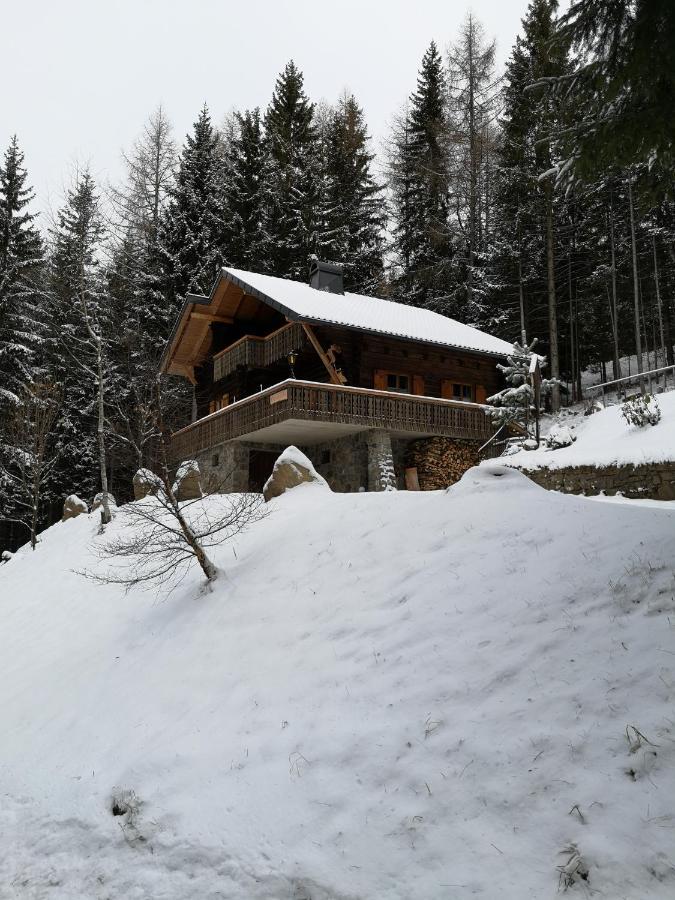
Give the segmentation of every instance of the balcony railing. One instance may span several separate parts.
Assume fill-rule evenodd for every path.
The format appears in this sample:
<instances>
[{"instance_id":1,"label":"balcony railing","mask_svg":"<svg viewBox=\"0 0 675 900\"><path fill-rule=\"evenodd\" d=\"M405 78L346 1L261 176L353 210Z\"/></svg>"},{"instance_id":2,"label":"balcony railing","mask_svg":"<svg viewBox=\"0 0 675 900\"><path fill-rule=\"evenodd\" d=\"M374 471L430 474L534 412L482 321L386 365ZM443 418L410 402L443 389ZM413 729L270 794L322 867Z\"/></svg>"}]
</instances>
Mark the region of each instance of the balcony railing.
<instances>
[{"instance_id":1,"label":"balcony railing","mask_svg":"<svg viewBox=\"0 0 675 900\"><path fill-rule=\"evenodd\" d=\"M269 426L292 419L307 422L328 422L418 435L436 435L485 441L492 435L493 427L482 406L471 403L328 384L300 381L289 379L268 389L236 402L176 432L172 437L172 454L175 459L186 459L226 441L253 433Z\"/></svg>"},{"instance_id":2,"label":"balcony railing","mask_svg":"<svg viewBox=\"0 0 675 900\"><path fill-rule=\"evenodd\" d=\"M264 368L288 356L291 351L300 350L306 339L302 325L294 322L286 325L266 337L245 336L213 357L214 369L214 382L224 378L241 366L249 368Z\"/></svg>"}]
</instances>

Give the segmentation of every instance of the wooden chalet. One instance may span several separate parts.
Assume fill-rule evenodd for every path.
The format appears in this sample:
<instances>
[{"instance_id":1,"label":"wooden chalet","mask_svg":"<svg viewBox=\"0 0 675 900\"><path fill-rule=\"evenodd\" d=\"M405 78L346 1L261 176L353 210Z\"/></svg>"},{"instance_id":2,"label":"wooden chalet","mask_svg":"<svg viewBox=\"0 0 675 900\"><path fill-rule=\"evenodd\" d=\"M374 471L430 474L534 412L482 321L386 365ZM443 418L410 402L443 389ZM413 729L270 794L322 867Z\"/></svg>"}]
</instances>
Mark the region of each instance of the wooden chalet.
<instances>
[{"instance_id":1,"label":"wooden chalet","mask_svg":"<svg viewBox=\"0 0 675 900\"><path fill-rule=\"evenodd\" d=\"M431 454L438 469L439 460L466 458L465 468L475 461L477 448L488 440L493 430L481 404L500 386L496 363L511 350L506 342L436 313L380 299L343 293L341 267L316 261L308 284L224 267L208 296L189 295L164 353L160 371L188 378L194 387L193 421L171 436L174 460L198 459L203 476L231 491L261 488L278 454L291 443L303 450L336 491L383 489L394 479L399 487L426 486L412 469L424 469L424 460Z\"/></svg>"}]
</instances>

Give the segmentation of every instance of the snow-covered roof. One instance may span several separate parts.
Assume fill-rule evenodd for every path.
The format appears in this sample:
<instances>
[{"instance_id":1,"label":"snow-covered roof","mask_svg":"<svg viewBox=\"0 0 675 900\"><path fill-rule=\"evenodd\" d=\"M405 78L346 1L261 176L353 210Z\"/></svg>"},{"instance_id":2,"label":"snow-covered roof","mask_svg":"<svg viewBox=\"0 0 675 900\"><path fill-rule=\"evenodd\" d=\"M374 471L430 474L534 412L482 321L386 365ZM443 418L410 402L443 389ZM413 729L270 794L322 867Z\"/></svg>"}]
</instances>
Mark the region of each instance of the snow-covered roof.
<instances>
[{"instance_id":1,"label":"snow-covered roof","mask_svg":"<svg viewBox=\"0 0 675 900\"><path fill-rule=\"evenodd\" d=\"M511 344L477 329L432 311L373 297L349 293L339 294L317 290L306 283L224 267L222 276L237 283L241 288L279 310L292 320L298 319L385 334L406 339L470 350L501 356L508 354L512 348Z\"/></svg>"}]
</instances>

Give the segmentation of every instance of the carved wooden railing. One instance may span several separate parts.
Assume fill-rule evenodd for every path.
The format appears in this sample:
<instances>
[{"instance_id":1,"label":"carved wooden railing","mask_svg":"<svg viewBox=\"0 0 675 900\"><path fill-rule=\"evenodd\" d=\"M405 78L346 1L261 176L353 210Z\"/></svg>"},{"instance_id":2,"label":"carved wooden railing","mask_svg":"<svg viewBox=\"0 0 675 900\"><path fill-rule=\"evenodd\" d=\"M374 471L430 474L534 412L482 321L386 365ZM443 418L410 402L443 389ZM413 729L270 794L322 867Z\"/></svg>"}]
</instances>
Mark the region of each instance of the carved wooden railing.
<instances>
[{"instance_id":1,"label":"carved wooden railing","mask_svg":"<svg viewBox=\"0 0 675 900\"><path fill-rule=\"evenodd\" d=\"M264 368L288 356L291 351L298 350L304 345L306 337L301 324L293 322L286 325L266 337L244 336L227 348L214 355L213 359L214 369L214 382L224 378L241 366L249 368Z\"/></svg>"},{"instance_id":2,"label":"carved wooden railing","mask_svg":"<svg viewBox=\"0 0 675 900\"><path fill-rule=\"evenodd\" d=\"M176 432L171 441L172 455L176 460L189 458L204 450L229 440L246 435L287 419L339 423L413 434L434 434L443 436L486 441L493 432L493 427L482 406L471 403L295 380L288 380L271 388L236 402Z\"/></svg>"}]
</instances>

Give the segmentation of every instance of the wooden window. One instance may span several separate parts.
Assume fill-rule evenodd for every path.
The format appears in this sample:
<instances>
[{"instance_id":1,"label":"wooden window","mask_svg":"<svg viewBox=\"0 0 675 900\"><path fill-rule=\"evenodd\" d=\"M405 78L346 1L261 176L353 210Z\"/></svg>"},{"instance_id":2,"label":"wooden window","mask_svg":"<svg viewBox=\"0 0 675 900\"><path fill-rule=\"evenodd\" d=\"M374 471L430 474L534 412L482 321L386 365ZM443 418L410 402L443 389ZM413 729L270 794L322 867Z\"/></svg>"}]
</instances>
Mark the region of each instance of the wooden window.
<instances>
[{"instance_id":1,"label":"wooden window","mask_svg":"<svg viewBox=\"0 0 675 900\"><path fill-rule=\"evenodd\" d=\"M410 393L410 380L408 375L393 373L387 373L387 377L386 390L394 392L405 393Z\"/></svg>"},{"instance_id":2,"label":"wooden window","mask_svg":"<svg viewBox=\"0 0 675 900\"><path fill-rule=\"evenodd\" d=\"M413 388L412 392L415 393L414 387L415 381L419 376L410 376L406 374L381 370L375 370L374 375L374 389L400 393L411 393L411 387ZM423 393L423 379L420 379Z\"/></svg>"},{"instance_id":3,"label":"wooden window","mask_svg":"<svg viewBox=\"0 0 675 900\"><path fill-rule=\"evenodd\" d=\"M229 393L225 393L210 401L209 406L209 413L212 413L221 409L229 405Z\"/></svg>"},{"instance_id":4,"label":"wooden window","mask_svg":"<svg viewBox=\"0 0 675 900\"><path fill-rule=\"evenodd\" d=\"M448 380L441 381L441 394L442 398L470 402L474 400L474 386L469 384L456 382Z\"/></svg>"}]
</instances>

